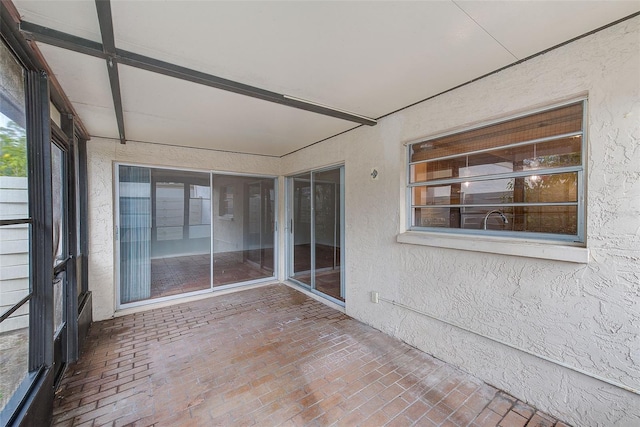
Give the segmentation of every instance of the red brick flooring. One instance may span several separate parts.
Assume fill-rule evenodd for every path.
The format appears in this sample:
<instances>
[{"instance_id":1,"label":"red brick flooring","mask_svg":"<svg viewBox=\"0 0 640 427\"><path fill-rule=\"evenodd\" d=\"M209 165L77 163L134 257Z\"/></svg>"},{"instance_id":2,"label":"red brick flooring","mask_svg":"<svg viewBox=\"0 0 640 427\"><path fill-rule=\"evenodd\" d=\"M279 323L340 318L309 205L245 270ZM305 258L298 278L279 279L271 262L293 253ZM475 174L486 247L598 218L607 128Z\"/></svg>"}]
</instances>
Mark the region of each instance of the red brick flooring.
<instances>
[{"instance_id":1,"label":"red brick flooring","mask_svg":"<svg viewBox=\"0 0 640 427\"><path fill-rule=\"evenodd\" d=\"M211 288L210 255L205 254L176 257L158 258L151 260L151 292L150 299L203 290ZM214 254L214 274L213 287L270 277L273 277L273 269L261 268L253 263L244 261L242 251L236 252L224 252Z\"/></svg>"},{"instance_id":2,"label":"red brick flooring","mask_svg":"<svg viewBox=\"0 0 640 427\"><path fill-rule=\"evenodd\" d=\"M527 426L532 427L565 426L552 418L463 372L326 306L285 285L273 285L117 318L93 324L81 360L69 366L60 386L54 406L54 426L149 426L357 426Z\"/></svg>"}]
</instances>

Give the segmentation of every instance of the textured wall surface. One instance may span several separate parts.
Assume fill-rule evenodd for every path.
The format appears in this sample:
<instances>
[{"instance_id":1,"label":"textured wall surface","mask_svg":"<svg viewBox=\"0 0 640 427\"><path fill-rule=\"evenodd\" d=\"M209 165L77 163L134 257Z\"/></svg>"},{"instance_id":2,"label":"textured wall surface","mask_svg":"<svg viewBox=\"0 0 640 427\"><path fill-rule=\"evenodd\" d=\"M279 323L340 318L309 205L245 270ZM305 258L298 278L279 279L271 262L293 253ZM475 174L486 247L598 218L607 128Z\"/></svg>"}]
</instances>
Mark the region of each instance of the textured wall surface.
<instances>
[{"instance_id":1,"label":"textured wall surface","mask_svg":"<svg viewBox=\"0 0 640 427\"><path fill-rule=\"evenodd\" d=\"M345 163L346 265L346 313L459 367L576 426L640 426L640 396L541 359L384 302L370 303L370 291L377 291L385 299L394 300L480 333L640 390L640 20L639 16L510 68L384 118L374 127L362 127L280 159L235 155L131 143L121 147L117 142L94 140L89 143L91 251L90 268L95 320L112 316L114 307L113 246L113 160L210 169L285 175L339 163ZM397 243L397 236L405 230L405 206L406 142L586 95L588 96L587 242L591 256L589 263L583 264ZM284 182L280 180L280 207L284 199ZM279 247L284 248L285 232L280 229ZM375 180L369 175L374 167L380 174ZM285 256L279 258L281 276ZM280 209L280 222L284 222L284 209Z\"/></svg>"},{"instance_id":2,"label":"textured wall surface","mask_svg":"<svg viewBox=\"0 0 640 427\"><path fill-rule=\"evenodd\" d=\"M457 365L535 405L579 426L640 426L640 396L390 304L370 302L370 291L508 343L640 390L640 18L635 18L473 83L382 119L376 127L364 127L283 158L283 175L318 166L318 158L324 163L344 161L346 178L346 313L440 358ZM404 230L405 142L570 99L588 94L588 151L587 236L591 257L589 264L581 264L396 243L397 235ZM380 173L375 181L369 176L373 167Z\"/></svg>"},{"instance_id":3,"label":"textured wall surface","mask_svg":"<svg viewBox=\"0 0 640 427\"><path fill-rule=\"evenodd\" d=\"M95 138L88 143L89 215L89 279L90 289L93 293L93 320L98 321L112 317L116 308L115 288L114 201L114 163L119 162L153 166L183 168L209 171L246 173L278 176L280 159L261 156L252 156L206 150L191 149L131 142L123 145L117 141Z\"/></svg>"}]
</instances>

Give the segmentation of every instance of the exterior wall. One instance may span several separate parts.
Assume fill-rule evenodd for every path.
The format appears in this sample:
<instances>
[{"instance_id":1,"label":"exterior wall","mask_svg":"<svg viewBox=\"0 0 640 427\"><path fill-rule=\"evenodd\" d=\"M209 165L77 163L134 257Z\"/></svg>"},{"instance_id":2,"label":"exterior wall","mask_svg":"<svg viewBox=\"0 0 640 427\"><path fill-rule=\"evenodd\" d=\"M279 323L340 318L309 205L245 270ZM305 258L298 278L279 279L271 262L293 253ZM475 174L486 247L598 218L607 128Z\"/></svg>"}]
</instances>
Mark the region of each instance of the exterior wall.
<instances>
[{"instance_id":1,"label":"exterior wall","mask_svg":"<svg viewBox=\"0 0 640 427\"><path fill-rule=\"evenodd\" d=\"M87 143L89 198L88 206L89 216L89 290L93 292L93 320L98 321L113 317L115 310L115 257L114 234L114 162L121 162L152 166L183 168L196 170L245 173L276 176L279 172L280 159L276 158L229 153L132 142L122 145L117 141L95 138Z\"/></svg>"},{"instance_id":2,"label":"exterior wall","mask_svg":"<svg viewBox=\"0 0 640 427\"><path fill-rule=\"evenodd\" d=\"M386 302L371 303L370 291L377 291L385 300L393 300L529 351L640 390L640 147L640 17L636 17L510 68L384 118L374 127L363 127L282 158L282 175L286 175L344 161L346 186L346 313L459 367L572 424L583 426L640 426L640 396ZM544 106L586 94L588 98L587 243L591 255L588 264L574 263L397 243L397 236L405 230L406 142ZM373 167L379 172L377 180L370 177Z\"/></svg>"}]
</instances>

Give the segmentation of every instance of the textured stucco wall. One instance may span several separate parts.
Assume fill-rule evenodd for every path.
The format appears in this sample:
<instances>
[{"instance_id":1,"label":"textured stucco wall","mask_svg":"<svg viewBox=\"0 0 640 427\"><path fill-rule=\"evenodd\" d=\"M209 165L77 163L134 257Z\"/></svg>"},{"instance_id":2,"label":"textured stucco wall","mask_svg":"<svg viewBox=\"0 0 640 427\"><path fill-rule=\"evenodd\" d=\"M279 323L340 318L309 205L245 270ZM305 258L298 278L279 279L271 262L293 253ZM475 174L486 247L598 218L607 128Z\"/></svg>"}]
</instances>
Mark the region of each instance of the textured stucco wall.
<instances>
[{"instance_id":1,"label":"textured stucco wall","mask_svg":"<svg viewBox=\"0 0 640 427\"><path fill-rule=\"evenodd\" d=\"M346 194L346 313L466 370L567 421L580 426L640 426L640 396L384 302L370 303L370 291L500 340L640 390L640 18L635 18L463 87L384 118L376 127L363 127L282 158L283 175L335 162L345 162ZM396 243L397 235L404 230L405 142L569 99L588 94L588 151L587 236L591 257L588 264L581 264ZM379 179L371 180L371 168L378 169Z\"/></svg>"},{"instance_id":2,"label":"textured stucco wall","mask_svg":"<svg viewBox=\"0 0 640 427\"><path fill-rule=\"evenodd\" d=\"M117 141L95 138L87 144L89 197L88 209L89 213L89 285L93 295L93 320L97 321L112 317L115 311L115 281L114 210L114 162L121 162L153 166L183 168L208 171L244 173L278 176L280 159L262 156L253 156L207 150L187 149L169 146L130 142L123 146Z\"/></svg>"}]
</instances>

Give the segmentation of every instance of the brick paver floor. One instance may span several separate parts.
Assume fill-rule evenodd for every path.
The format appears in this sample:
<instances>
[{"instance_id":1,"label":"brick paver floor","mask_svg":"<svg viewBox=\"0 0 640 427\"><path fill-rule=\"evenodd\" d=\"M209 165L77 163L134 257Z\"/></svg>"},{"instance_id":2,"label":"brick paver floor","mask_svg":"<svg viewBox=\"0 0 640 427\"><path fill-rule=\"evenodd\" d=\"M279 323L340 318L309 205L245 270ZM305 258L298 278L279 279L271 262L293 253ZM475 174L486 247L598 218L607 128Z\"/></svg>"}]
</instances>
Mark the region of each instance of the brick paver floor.
<instances>
[{"instance_id":1,"label":"brick paver floor","mask_svg":"<svg viewBox=\"0 0 640 427\"><path fill-rule=\"evenodd\" d=\"M81 359L68 367L59 389L54 407L54 426L136 425L179 426L384 426L565 426L553 418L453 367L324 305L281 283L98 322L92 325Z\"/></svg>"}]
</instances>

